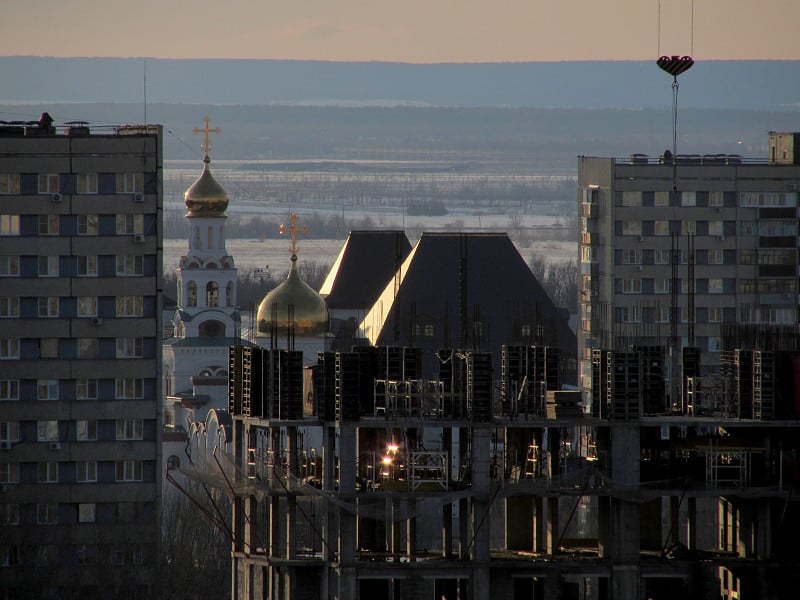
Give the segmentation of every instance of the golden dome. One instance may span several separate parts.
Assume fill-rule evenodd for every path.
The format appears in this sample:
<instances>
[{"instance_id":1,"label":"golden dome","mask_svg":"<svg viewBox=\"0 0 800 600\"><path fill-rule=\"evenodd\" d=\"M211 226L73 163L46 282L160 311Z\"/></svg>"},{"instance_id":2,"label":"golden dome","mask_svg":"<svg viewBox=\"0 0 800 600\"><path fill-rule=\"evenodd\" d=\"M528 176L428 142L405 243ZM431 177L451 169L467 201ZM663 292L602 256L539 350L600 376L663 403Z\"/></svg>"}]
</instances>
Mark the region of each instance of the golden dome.
<instances>
[{"instance_id":1,"label":"golden dome","mask_svg":"<svg viewBox=\"0 0 800 600\"><path fill-rule=\"evenodd\" d=\"M297 255L292 254L290 271L287 279L267 294L259 305L257 316L257 336L264 337L270 335L273 323L273 316L277 315L276 324L278 334L286 331L293 324L295 336L310 336L321 335L327 332L328 324L328 315L327 306L323 298L301 279L296 268ZM293 311L293 318L290 318L290 306Z\"/></svg>"},{"instance_id":2,"label":"golden dome","mask_svg":"<svg viewBox=\"0 0 800 600\"><path fill-rule=\"evenodd\" d=\"M209 217L222 216L228 206L229 198L228 194L214 178L209 169L210 158L206 156L203 161L204 165L203 171L200 176L187 190L184 195L185 205L189 212L189 216Z\"/></svg>"}]
</instances>

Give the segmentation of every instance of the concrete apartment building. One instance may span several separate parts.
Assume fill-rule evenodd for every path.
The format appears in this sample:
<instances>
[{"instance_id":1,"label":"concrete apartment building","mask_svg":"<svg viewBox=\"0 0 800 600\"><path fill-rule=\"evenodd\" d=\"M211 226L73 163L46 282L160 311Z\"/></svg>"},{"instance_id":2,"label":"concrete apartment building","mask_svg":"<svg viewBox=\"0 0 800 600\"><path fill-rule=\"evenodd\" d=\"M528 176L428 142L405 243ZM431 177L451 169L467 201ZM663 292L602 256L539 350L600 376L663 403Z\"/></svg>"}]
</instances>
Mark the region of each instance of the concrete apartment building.
<instances>
[{"instance_id":1,"label":"concrete apartment building","mask_svg":"<svg viewBox=\"0 0 800 600\"><path fill-rule=\"evenodd\" d=\"M38 122L0 123L0 598L152 598L157 541L159 537L158 503L161 495L160 415L162 222L162 130L156 125L97 127L81 122L57 127L46 112Z\"/></svg>"}]
</instances>

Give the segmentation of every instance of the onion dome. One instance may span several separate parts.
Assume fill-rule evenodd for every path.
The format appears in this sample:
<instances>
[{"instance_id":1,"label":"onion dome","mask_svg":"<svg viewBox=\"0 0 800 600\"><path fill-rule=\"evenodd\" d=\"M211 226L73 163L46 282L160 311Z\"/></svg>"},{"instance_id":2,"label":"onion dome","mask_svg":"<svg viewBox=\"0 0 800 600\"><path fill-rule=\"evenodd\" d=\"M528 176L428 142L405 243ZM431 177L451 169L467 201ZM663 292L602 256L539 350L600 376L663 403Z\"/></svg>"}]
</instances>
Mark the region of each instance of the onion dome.
<instances>
[{"instance_id":1,"label":"onion dome","mask_svg":"<svg viewBox=\"0 0 800 600\"><path fill-rule=\"evenodd\" d=\"M257 315L257 336L266 338L274 328L280 333L292 327L295 335L303 337L322 335L327 332L328 324L327 305L322 297L300 278L296 267L297 255L292 253L290 270L286 280L268 293L260 303Z\"/></svg>"},{"instance_id":2,"label":"onion dome","mask_svg":"<svg viewBox=\"0 0 800 600\"><path fill-rule=\"evenodd\" d=\"M187 216L194 217L217 217L223 215L228 205L229 197L227 193L212 175L209 168L210 159L207 154L203 160L204 164L203 171L200 176L186 191L184 195L185 205L189 212Z\"/></svg>"}]
</instances>

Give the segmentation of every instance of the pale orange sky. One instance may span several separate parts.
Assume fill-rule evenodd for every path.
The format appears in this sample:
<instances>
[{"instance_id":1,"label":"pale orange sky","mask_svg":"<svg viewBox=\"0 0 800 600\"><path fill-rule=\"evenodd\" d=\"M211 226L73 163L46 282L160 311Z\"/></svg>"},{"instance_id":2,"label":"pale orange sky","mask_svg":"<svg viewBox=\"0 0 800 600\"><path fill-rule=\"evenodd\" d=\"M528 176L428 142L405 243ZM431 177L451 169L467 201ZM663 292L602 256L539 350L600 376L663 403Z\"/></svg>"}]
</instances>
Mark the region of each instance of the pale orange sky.
<instances>
[{"instance_id":1,"label":"pale orange sky","mask_svg":"<svg viewBox=\"0 0 800 600\"><path fill-rule=\"evenodd\" d=\"M390 3L383 0L193 0L124 0L4 0L0 28L0 55L204 58L313 59L344 61L457 62L584 60L651 60L662 54L690 54L697 60L734 59L800 59L796 25L800 22L800 0L659 0L641 0L400 0Z\"/></svg>"}]
</instances>

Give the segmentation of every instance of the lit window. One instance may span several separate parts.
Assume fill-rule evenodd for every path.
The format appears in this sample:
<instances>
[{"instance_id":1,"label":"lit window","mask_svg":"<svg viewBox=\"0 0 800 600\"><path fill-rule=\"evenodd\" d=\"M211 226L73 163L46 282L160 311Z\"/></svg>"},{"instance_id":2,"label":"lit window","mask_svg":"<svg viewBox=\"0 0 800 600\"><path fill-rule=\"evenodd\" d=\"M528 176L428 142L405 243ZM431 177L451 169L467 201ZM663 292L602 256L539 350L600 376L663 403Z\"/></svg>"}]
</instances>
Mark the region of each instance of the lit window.
<instances>
[{"instance_id":1,"label":"lit window","mask_svg":"<svg viewBox=\"0 0 800 600\"><path fill-rule=\"evenodd\" d=\"M80 296L77 300L77 315L80 317L97 317L97 297L95 296L90 297L86 296Z\"/></svg>"},{"instance_id":2,"label":"lit window","mask_svg":"<svg viewBox=\"0 0 800 600\"><path fill-rule=\"evenodd\" d=\"M39 235L46 236L59 235L59 228L60 220L59 215L39 215L38 220L38 231Z\"/></svg>"},{"instance_id":3,"label":"lit window","mask_svg":"<svg viewBox=\"0 0 800 600\"><path fill-rule=\"evenodd\" d=\"M37 382L37 400L58 400L58 380L54 379L39 379Z\"/></svg>"},{"instance_id":4,"label":"lit window","mask_svg":"<svg viewBox=\"0 0 800 600\"><path fill-rule=\"evenodd\" d=\"M96 504L92 503L78 503L78 523L94 523L96 518ZM94 464L96 470L96 463L88 463L90 464ZM94 480L86 480L90 482Z\"/></svg>"},{"instance_id":5,"label":"lit window","mask_svg":"<svg viewBox=\"0 0 800 600\"><path fill-rule=\"evenodd\" d=\"M710 278L708 281L708 290L710 294L723 294L723 278Z\"/></svg>"},{"instance_id":6,"label":"lit window","mask_svg":"<svg viewBox=\"0 0 800 600\"><path fill-rule=\"evenodd\" d=\"M59 440L58 424L58 420L37 421L37 441L42 442L50 442Z\"/></svg>"},{"instance_id":7,"label":"lit window","mask_svg":"<svg viewBox=\"0 0 800 600\"><path fill-rule=\"evenodd\" d=\"M39 462L37 470L37 479L38 483L58 483L58 462Z\"/></svg>"},{"instance_id":8,"label":"lit window","mask_svg":"<svg viewBox=\"0 0 800 600\"><path fill-rule=\"evenodd\" d=\"M0 236L18 236L20 233L19 215L4 214L0 214Z\"/></svg>"},{"instance_id":9,"label":"lit window","mask_svg":"<svg viewBox=\"0 0 800 600\"><path fill-rule=\"evenodd\" d=\"M58 317L59 313L59 297L38 297L38 317Z\"/></svg>"},{"instance_id":10,"label":"lit window","mask_svg":"<svg viewBox=\"0 0 800 600\"><path fill-rule=\"evenodd\" d=\"M14 277L19 276L19 256L9 256L0 256L0 276L7 277L12 276Z\"/></svg>"},{"instance_id":11,"label":"lit window","mask_svg":"<svg viewBox=\"0 0 800 600\"><path fill-rule=\"evenodd\" d=\"M97 255L89 255L87 256L77 256L77 275L80 277L94 277L98 275L97 264Z\"/></svg>"},{"instance_id":12,"label":"lit window","mask_svg":"<svg viewBox=\"0 0 800 600\"><path fill-rule=\"evenodd\" d=\"M19 380L15 379L5 379L0 381L0 401L7 400L19 400Z\"/></svg>"},{"instance_id":13,"label":"lit window","mask_svg":"<svg viewBox=\"0 0 800 600\"><path fill-rule=\"evenodd\" d=\"M720 207L724 206L724 193L720 191L709 192L709 198L708 202L709 206L714 207Z\"/></svg>"},{"instance_id":14,"label":"lit window","mask_svg":"<svg viewBox=\"0 0 800 600\"><path fill-rule=\"evenodd\" d=\"M116 193L139 193L143 192L143 173L118 173L116 176Z\"/></svg>"},{"instance_id":15,"label":"lit window","mask_svg":"<svg viewBox=\"0 0 800 600\"><path fill-rule=\"evenodd\" d=\"M116 461L116 481L142 481L142 461L134 460L123 460L121 461Z\"/></svg>"},{"instance_id":16,"label":"lit window","mask_svg":"<svg viewBox=\"0 0 800 600\"><path fill-rule=\"evenodd\" d=\"M18 173L8 174L0 173L0 194L19 194L20 188L20 177Z\"/></svg>"},{"instance_id":17,"label":"lit window","mask_svg":"<svg viewBox=\"0 0 800 600\"><path fill-rule=\"evenodd\" d=\"M0 318L14 318L19 317L19 297L10 297L4 296L0 298Z\"/></svg>"},{"instance_id":18,"label":"lit window","mask_svg":"<svg viewBox=\"0 0 800 600\"><path fill-rule=\"evenodd\" d=\"M98 194L98 173L79 173L77 176L77 194Z\"/></svg>"},{"instance_id":19,"label":"lit window","mask_svg":"<svg viewBox=\"0 0 800 600\"><path fill-rule=\"evenodd\" d=\"M143 257L139 255L118 255L116 258L116 274L119 276L141 276L143 273Z\"/></svg>"},{"instance_id":20,"label":"lit window","mask_svg":"<svg viewBox=\"0 0 800 600\"><path fill-rule=\"evenodd\" d=\"M708 232L709 236L714 236L718 237L723 235L723 222L719 220L715 220L713 221L709 221L708 226Z\"/></svg>"},{"instance_id":21,"label":"lit window","mask_svg":"<svg viewBox=\"0 0 800 600\"><path fill-rule=\"evenodd\" d=\"M77 441L93 441L97 440L97 420L76 420L76 437Z\"/></svg>"},{"instance_id":22,"label":"lit window","mask_svg":"<svg viewBox=\"0 0 800 600\"><path fill-rule=\"evenodd\" d=\"M59 174L38 174L38 194L51 194L59 192Z\"/></svg>"},{"instance_id":23,"label":"lit window","mask_svg":"<svg viewBox=\"0 0 800 600\"><path fill-rule=\"evenodd\" d=\"M142 296L118 296L116 299L116 317L140 317L143 315Z\"/></svg>"},{"instance_id":24,"label":"lit window","mask_svg":"<svg viewBox=\"0 0 800 600\"><path fill-rule=\"evenodd\" d=\"M642 230L642 226L641 221L622 221L622 235L641 235Z\"/></svg>"},{"instance_id":25,"label":"lit window","mask_svg":"<svg viewBox=\"0 0 800 600\"><path fill-rule=\"evenodd\" d=\"M38 256L38 275L41 277L57 277L59 274L59 256Z\"/></svg>"},{"instance_id":26,"label":"lit window","mask_svg":"<svg viewBox=\"0 0 800 600\"><path fill-rule=\"evenodd\" d=\"M668 220L656 220L654 223L654 234L661 236L666 236L670 234L670 225Z\"/></svg>"},{"instance_id":27,"label":"lit window","mask_svg":"<svg viewBox=\"0 0 800 600\"><path fill-rule=\"evenodd\" d=\"M654 193L654 206L670 206L670 193L663 191L658 191Z\"/></svg>"},{"instance_id":28,"label":"lit window","mask_svg":"<svg viewBox=\"0 0 800 600\"><path fill-rule=\"evenodd\" d=\"M79 215L78 219L77 234L83 236L94 236L98 235L98 216L86 214L87 215Z\"/></svg>"},{"instance_id":29,"label":"lit window","mask_svg":"<svg viewBox=\"0 0 800 600\"><path fill-rule=\"evenodd\" d=\"M19 359L19 338L0 338L0 360Z\"/></svg>"},{"instance_id":30,"label":"lit window","mask_svg":"<svg viewBox=\"0 0 800 600\"><path fill-rule=\"evenodd\" d=\"M139 440L143 439L143 421L140 419L116 419L116 440Z\"/></svg>"},{"instance_id":31,"label":"lit window","mask_svg":"<svg viewBox=\"0 0 800 600\"><path fill-rule=\"evenodd\" d=\"M681 235L692 235L696 234L696 221L682 220L681 223Z\"/></svg>"},{"instance_id":32,"label":"lit window","mask_svg":"<svg viewBox=\"0 0 800 600\"><path fill-rule=\"evenodd\" d=\"M97 461L76 461L76 479L78 483L97 482Z\"/></svg>"},{"instance_id":33,"label":"lit window","mask_svg":"<svg viewBox=\"0 0 800 600\"><path fill-rule=\"evenodd\" d=\"M116 343L116 358L141 358L143 355L143 338L139 337L134 337L130 338L117 338Z\"/></svg>"},{"instance_id":34,"label":"lit window","mask_svg":"<svg viewBox=\"0 0 800 600\"><path fill-rule=\"evenodd\" d=\"M696 192L681 192L681 206L696 206Z\"/></svg>"},{"instance_id":35,"label":"lit window","mask_svg":"<svg viewBox=\"0 0 800 600\"><path fill-rule=\"evenodd\" d=\"M638 207L642 205L642 196L641 192L631 191L626 191L622 193L622 206L631 207Z\"/></svg>"},{"instance_id":36,"label":"lit window","mask_svg":"<svg viewBox=\"0 0 800 600\"><path fill-rule=\"evenodd\" d=\"M143 397L143 383L142 379L130 378L120 378L116 380L116 399L139 399Z\"/></svg>"},{"instance_id":37,"label":"lit window","mask_svg":"<svg viewBox=\"0 0 800 600\"><path fill-rule=\"evenodd\" d=\"M98 380L96 379L81 378L76 380L76 399L96 399L97 397Z\"/></svg>"}]
</instances>

